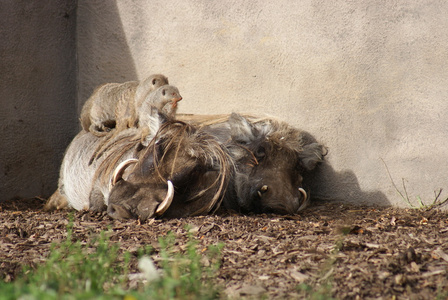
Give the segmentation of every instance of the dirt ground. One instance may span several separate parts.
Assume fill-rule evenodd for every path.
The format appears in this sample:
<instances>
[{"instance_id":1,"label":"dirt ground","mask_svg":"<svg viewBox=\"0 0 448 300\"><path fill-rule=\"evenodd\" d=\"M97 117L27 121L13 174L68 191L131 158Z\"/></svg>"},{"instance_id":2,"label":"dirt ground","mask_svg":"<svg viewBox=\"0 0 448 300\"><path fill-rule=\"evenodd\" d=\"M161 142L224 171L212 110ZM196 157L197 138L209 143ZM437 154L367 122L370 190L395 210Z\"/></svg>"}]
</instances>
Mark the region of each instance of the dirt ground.
<instances>
[{"instance_id":1,"label":"dirt ground","mask_svg":"<svg viewBox=\"0 0 448 300\"><path fill-rule=\"evenodd\" d=\"M298 216L258 215L246 216L222 212L214 216L167 220L152 220L140 225L136 220L123 222L110 219L106 214L64 211L49 213L41 211L43 199L21 199L0 203L0 279L7 281L14 280L24 264L34 266L46 260L51 242L65 240L69 214L74 215L74 236L82 241L91 238L92 234L111 229L111 241L119 241L121 250L137 254L137 249L149 244L153 245L157 252L158 238L172 231L178 240L176 247L182 248L189 238L184 225L189 224L201 247L223 242L222 264L215 281L223 287L222 296L256 298L265 297L271 299L300 299L324 293L338 299L437 299L448 299L448 212L376 207L354 207L346 204L318 201ZM306 291L305 285L313 287L313 291ZM134 263L132 272L139 272Z\"/></svg>"}]
</instances>

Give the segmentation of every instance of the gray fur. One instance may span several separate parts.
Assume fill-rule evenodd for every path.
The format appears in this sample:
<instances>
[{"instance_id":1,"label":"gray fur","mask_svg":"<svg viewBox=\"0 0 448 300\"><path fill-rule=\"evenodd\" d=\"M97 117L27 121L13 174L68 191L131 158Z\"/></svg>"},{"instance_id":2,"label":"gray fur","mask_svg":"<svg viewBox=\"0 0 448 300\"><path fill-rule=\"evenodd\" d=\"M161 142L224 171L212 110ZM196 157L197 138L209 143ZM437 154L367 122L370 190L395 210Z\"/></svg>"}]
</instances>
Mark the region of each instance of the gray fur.
<instances>
[{"instance_id":1,"label":"gray fur","mask_svg":"<svg viewBox=\"0 0 448 300\"><path fill-rule=\"evenodd\" d=\"M69 146L62 162L58 189L49 200L46 206L46 210L61 208L65 205L76 209L106 210L112 218L138 218L144 220L155 215L156 209L166 195L167 188L166 181L171 180L175 187L175 195L172 204L164 214L165 217L178 217L205 214L215 211L220 205L230 176L230 157L217 140L203 131L181 122L166 120L164 114L158 114L159 120L153 122L152 128L160 127L147 139L151 142L146 147L141 144L141 140L146 138L141 128L128 128L111 137L107 136L99 138L88 132L82 131L77 135ZM120 163L129 158L134 158L138 161L124 171L124 175L111 185L114 170ZM103 144L104 151L101 157L89 164L90 159L98 144Z\"/></svg>"},{"instance_id":2,"label":"gray fur","mask_svg":"<svg viewBox=\"0 0 448 300\"><path fill-rule=\"evenodd\" d=\"M216 136L221 143L226 146L232 157L236 170L227 195L224 201L226 207L243 212L272 212L284 214L295 214L304 208L304 197L298 189L303 186L303 177L307 175L322 161L327 149L315 140L310 134L295 128L283 122L267 117L244 116L240 114L233 113L226 116L179 116L180 120L186 118L190 123L202 126L210 133Z\"/></svg>"},{"instance_id":3,"label":"gray fur","mask_svg":"<svg viewBox=\"0 0 448 300\"><path fill-rule=\"evenodd\" d=\"M136 81L131 81L123 83L109 83L99 86L91 95L84 105L81 112L80 121L83 129L92 133L97 136L104 136L114 128L118 128L122 130L127 128L134 127L138 119L138 113L144 99L152 92L161 86L168 84L168 80L163 74L155 74L150 76L146 79L140 82Z\"/></svg>"}]
</instances>

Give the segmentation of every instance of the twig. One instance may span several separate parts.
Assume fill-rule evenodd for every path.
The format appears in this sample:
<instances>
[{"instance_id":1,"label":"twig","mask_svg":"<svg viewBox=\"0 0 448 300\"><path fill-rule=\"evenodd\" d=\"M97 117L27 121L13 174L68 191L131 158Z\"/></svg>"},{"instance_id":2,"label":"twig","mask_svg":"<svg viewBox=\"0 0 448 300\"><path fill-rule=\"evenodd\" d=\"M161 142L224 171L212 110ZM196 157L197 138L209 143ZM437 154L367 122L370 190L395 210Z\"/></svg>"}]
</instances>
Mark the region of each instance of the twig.
<instances>
[{"instance_id":1,"label":"twig","mask_svg":"<svg viewBox=\"0 0 448 300\"><path fill-rule=\"evenodd\" d=\"M443 189L441 187L438 192L434 191L434 195L435 197L433 201L430 205L426 205L423 201L420 196L416 197L420 207L419 206L420 209L431 210L432 208L439 207L439 208L447 203L448 203L448 197L441 201L440 198ZM384 160L380 158L384 165L394 188L402 198L402 199L406 201L411 208L418 208L412 204L409 198L409 195L406 188L405 180L406 179L402 178L402 185L404 192L404 194L399 190L392 177L387 165Z\"/></svg>"},{"instance_id":2,"label":"twig","mask_svg":"<svg viewBox=\"0 0 448 300\"><path fill-rule=\"evenodd\" d=\"M438 193L436 194L435 190L434 192L435 198L433 202L430 207L439 207L439 208L447 203L448 203L448 197L443 200L439 200L440 198L440 196L443 190L444 189L440 188Z\"/></svg>"},{"instance_id":3,"label":"twig","mask_svg":"<svg viewBox=\"0 0 448 300\"><path fill-rule=\"evenodd\" d=\"M404 196L400 190L399 190L392 177L387 165L386 165L385 161L381 158L380 158L383 163L385 167L389 177L391 181L393 186L398 193L403 199L404 200L411 206L409 207L415 207L410 203L409 198ZM403 180L403 186L404 184L404 178ZM407 192L406 195L407 196ZM406 189L405 190L406 192Z\"/></svg>"},{"instance_id":4,"label":"twig","mask_svg":"<svg viewBox=\"0 0 448 300\"><path fill-rule=\"evenodd\" d=\"M412 203L410 201L408 193L406 187L405 183L405 179L403 177L402 179L402 184L406 197L406 199L405 199L411 207L415 208L414 204L413 206Z\"/></svg>"}]
</instances>

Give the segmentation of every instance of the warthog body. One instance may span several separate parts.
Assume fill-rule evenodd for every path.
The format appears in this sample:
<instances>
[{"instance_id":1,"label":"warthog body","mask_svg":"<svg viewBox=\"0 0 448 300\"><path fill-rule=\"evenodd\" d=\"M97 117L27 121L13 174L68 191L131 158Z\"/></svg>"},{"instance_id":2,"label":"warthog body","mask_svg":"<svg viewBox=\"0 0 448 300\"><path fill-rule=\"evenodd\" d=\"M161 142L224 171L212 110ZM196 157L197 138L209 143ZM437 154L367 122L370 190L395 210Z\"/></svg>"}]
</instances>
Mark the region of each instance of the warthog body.
<instances>
[{"instance_id":1,"label":"warthog body","mask_svg":"<svg viewBox=\"0 0 448 300\"><path fill-rule=\"evenodd\" d=\"M271 118L244 116L234 113L230 115L208 116L182 115L178 118L201 127L219 139L222 144L226 146L232 157L236 167L236 171L224 202L226 207L245 213L251 212L264 213L295 214L305 207L309 198L303 186L303 177L309 174L323 158L326 153L325 147L317 142L310 134L295 128L283 122Z\"/></svg>"},{"instance_id":2,"label":"warthog body","mask_svg":"<svg viewBox=\"0 0 448 300\"><path fill-rule=\"evenodd\" d=\"M104 199L108 198L109 188L104 175L103 177L104 185L99 176L100 166L104 166L103 162L106 155L90 164L88 164L93 154L100 143L105 143L106 137L99 138L90 132L82 131L77 134L68 147L66 151L61 165L57 190L50 198L46 205L45 209L49 210L63 207L67 205L77 210L90 209L101 210L106 203ZM112 168L125 159L133 157L133 150L128 150L120 154L120 159L115 162ZM91 198L92 194L101 195L101 200ZM128 133L134 136L136 129L130 129Z\"/></svg>"},{"instance_id":3,"label":"warthog body","mask_svg":"<svg viewBox=\"0 0 448 300\"><path fill-rule=\"evenodd\" d=\"M139 128L131 128L120 132L112 139L105 142L88 132L80 132L68 147L62 164L58 189L47 203L47 209L58 207L65 201L68 205L76 209L107 210L112 218L138 218L142 220L162 214L167 217L178 217L210 213L218 208L222 200L230 174L230 161L228 155L215 138L204 132L184 123L160 118L150 126L159 130L146 148L140 141L147 139ZM171 185L175 186L171 206L160 211L158 207L166 198ZM104 153L89 165L89 161L99 144L104 144Z\"/></svg>"}]
</instances>

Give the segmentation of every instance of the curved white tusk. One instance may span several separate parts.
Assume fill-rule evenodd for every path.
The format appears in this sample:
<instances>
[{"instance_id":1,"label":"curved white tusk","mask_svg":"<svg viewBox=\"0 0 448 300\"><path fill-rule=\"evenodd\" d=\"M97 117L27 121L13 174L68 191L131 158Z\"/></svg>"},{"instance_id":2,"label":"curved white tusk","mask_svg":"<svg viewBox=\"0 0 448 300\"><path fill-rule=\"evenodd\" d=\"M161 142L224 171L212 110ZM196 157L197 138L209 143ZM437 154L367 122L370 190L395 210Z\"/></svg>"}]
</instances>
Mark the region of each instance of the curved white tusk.
<instances>
[{"instance_id":1,"label":"curved white tusk","mask_svg":"<svg viewBox=\"0 0 448 300\"><path fill-rule=\"evenodd\" d=\"M168 187L168 189L167 194L164 200L159 205L156 210L155 214L158 216L162 215L169 207L171 204L174 197L174 187L171 181L169 180L167 181Z\"/></svg>"},{"instance_id":2,"label":"curved white tusk","mask_svg":"<svg viewBox=\"0 0 448 300\"><path fill-rule=\"evenodd\" d=\"M129 165L138 162L138 159L132 158L130 159L128 159L122 162L115 168L111 181L111 186L113 187L122 177L124 172Z\"/></svg>"},{"instance_id":3,"label":"curved white tusk","mask_svg":"<svg viewBox=\"0 0 448 300\"><path fill-rule=\"evenodd\" d=\"M306 192L303 188L298 188L299 192L303 195L304 199L304 200L300 205L296 212L297 214L300 210L301 211L307 207L308 205L308 200L309 198Z\"/></svg>"},{"instance_id":4,"label":"curved white tusk","mask_svg":"<svg viewBox=\"0 0 448 300\"><path fill-rule=\"evenodd\" d=\"M303 204L304 203L307 201L307 195L306 191L302 188L298 188L299 192L302 193L302 194L304 198Z\"/></svg>"}]
</instances>

